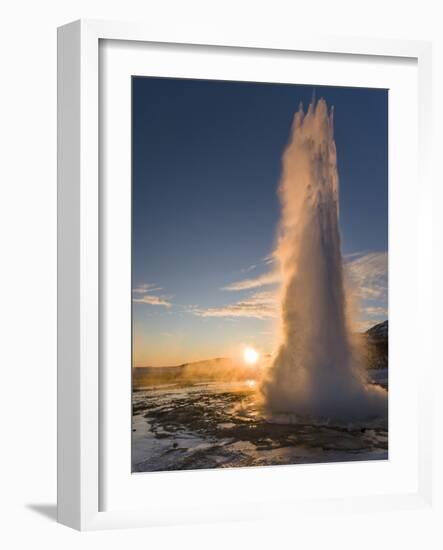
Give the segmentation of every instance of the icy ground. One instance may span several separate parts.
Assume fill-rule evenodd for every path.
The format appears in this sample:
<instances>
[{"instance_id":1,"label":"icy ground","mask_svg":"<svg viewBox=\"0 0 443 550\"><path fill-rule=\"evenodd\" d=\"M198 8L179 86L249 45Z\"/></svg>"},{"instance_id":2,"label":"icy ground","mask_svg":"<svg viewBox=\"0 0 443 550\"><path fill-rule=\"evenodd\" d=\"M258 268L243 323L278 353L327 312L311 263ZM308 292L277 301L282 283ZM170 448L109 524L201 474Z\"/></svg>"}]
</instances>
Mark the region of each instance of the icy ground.
<instances>
[{"instance_id":1,"label":"icy ground","mask_svg":"<svg viewBox=\"0 0 443 550\"><path fill-rule=\"evenodd\" d=\"M137 390L133 393L132 462L134 472L144 472L168 470L184 470L209 468L333 462L388 459L388 435L387 428L303 424L271 423L266 420L257 404L256 383L251 380L244 382L213 382L183 386L178 384L159 385Z\"/></svg>"}]
</instances>

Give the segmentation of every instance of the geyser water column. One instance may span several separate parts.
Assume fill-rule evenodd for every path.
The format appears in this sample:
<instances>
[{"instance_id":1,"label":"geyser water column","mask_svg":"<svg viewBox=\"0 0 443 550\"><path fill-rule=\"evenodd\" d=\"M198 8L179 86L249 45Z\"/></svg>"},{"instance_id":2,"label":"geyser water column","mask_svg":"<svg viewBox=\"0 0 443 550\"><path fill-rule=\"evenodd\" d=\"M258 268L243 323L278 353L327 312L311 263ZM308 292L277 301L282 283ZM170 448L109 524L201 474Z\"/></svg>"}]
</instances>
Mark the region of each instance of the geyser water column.
<instances>
[{"instance_id":1,"label":"geyser water column","mask_svg":"<svg viewBox=\"0 0 443 550\"><path fill-rule=\"evenodd\" d=\"M383 389L368 384L351 342L351 335L347 321L338 215L339 190L335 144L333 134L333 112L328 113L326 102L321 98L317 103L312 102L305 114L301 107L294 117L291 139L283 155L283 170L279 190L282 209L278 240L275 256L279 263L283 282L281 301L281 342L275 359L261 388L267 410L272 413L294 413L303 417L340 419L351 421L387 415L387 394Z\"/></svg>"}]
</instances>

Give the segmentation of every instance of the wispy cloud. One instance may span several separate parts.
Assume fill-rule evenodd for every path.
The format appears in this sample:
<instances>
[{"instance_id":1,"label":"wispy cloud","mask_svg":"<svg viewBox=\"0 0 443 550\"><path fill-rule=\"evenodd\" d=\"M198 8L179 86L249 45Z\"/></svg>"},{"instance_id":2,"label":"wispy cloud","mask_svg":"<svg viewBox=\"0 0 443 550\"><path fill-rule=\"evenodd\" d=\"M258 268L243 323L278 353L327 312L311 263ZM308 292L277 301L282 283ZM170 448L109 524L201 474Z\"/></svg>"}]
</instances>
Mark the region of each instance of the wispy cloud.
<instances>
[{"instance_id":1,"label":"wispy cloud","mask_svg":"<svg viewBox=\"0 0 443 550\"><path fill-rule=\"evenodd\" d=\"M257 265L255 264L253 264L245 268L241 269L241 271L242 273L246 273L252 271L257 268Z\"/></svg>"},{"instance_id":2,"label":"wispy cloud","mask_svg":"<svg viewBox=\"0 0 443 550\"><path fill-rule=\"evenodd\" d=\"M273 264L275 261L275 257L273 253L271 253L264 257L262 260L265 264Z\"/></svg>"},{"instance_id":3,"label":"wispy cloud","mask_svg":"<svg viewBox=\"0 0 443 550\"><path fill-rule=\"evenodd\" d=\"M203 317L245 317L261 319L271 318L277 316L277 303L274 293L265 291L255 293L248 297L231 304L225 306L208 308L204 309L196 307L191 310L195 315Z\"/></svg>"},{"instance_id":4,"label":"wispy cloud","mask_svg":"<svg viewBox=\"0 0 443 550\"><path fill-rule=\"evenodd\" d=\"M361 321L370 325L376 320L387 317L387 269L388 257L387 252L357 252L346 256L344 260L346 273L350 284L359 301L360 307L360 314L368 320ZM278 310L274 292L266 291L261 291L226 306L203 309L197 308L192 309L194 314L206 317L254 317L262 319L276 316ZM248 291L281 283L281 275L275 268L256 277L239 280L225 286L220 290L229 291ZM271 263L275 260L271 255L262 260L266 263Z\"/></svg>"},{"instance_id":5,"label":"wispy cloud","mask_svg":"<svg viewBox=\"0 0 443 550\"><path fill-rule=\"evenodd\" d=\"M344 260L346 272L355 291L360 299L377 299L385 297L387 292L387 284L388 256L387 252L356 252L345 256ZM253 278L249 278L233 282L223 287L222 290L235 291L247 290L280 283L281 276L278 270L274 269ZM273 256L268 256L262 260L268 263L275 261Z\"/></svg>"},{"instance_id":6,"label":"wispy cloud","mask_svg":"<svg viewBox=\"0 0 443 550\"><path fill-rule=\"evenodd\" d=\"M231 283L228 285L222 288L222 290L235 291L245 290L257 288L277 283L280 281L280 274L276 271L271 271L260 275L254 278L245 279Z\"/></svg>"},{"instance_id":7,"label":"wispy cloud","mask_svg":"<svg viewBox=\"0 0 443 550\"><path fill-rule=\"evenodd\" d=\"M356 325L358 329L365 330L388 317L387 301L388 295L388 256L387 252L370 252L368 253L355 253L345 258L345 271L353 294L357 297L359 306L359 319L356 320Z\"/></svg>"},{"instance_id":8,"label":"wispy cloud","mask_svg":"<svg viewBox=\"0 0 443 550\"><path fill-rule=\"evenodd\" d=\"M160 291L163 289L155 284L147 283L143 283L133 289L133 293L137 296L133 297L133 303L139 303L166 307L168 308L172 306L169 296L159 296L152 293Z\"/></svg>"},{"instance_id":9,"label":"wispy cloud","mask_svg":"<svg viewBox=\"0 0 443 550\"><path fill-rule=\"evenodd\" d=\"M140 298L133 298L133 302L154 305L162 306L167 307L171 307L172 303L166 299L158 296L152 295L146 294L148 295L145 295Z\"/></svg>"},{"instance_id":10,"label":"wispy cloud","mask_svg":"<svg viewBox=\"0 0 443 550\"><path fill-rule=\"evenodd\" d=\"M387 291L388 256L387 252L368 252L370 253L354 254L346 257L346 270L353 288L358 297L363 300L367 300L386 299Z\"/></svg>"},{"instance_id":11,"label":"wispy cloud","mask_svg":"<svg viewBox=\"0 0 443 550\"><path fill-rule=\"evenodd\" d=\"M368 253L354 253L345 257L345 269L353 290L359 299L361 315L365 318L360 321L369 326L376 320L387 317L387 252L370 252ZM189 313L202 317L270 319L278 316L278 303L275 290L263 288L280 283L281 279L280 274L275 268L254 278L248 278L236 281L225 286L220 290L227 291L242 291L248 295L234 302L224 306L204 308L197 306L183 306ZM133 289L133 302L169 308L173 305L171 297L161 294L162 287L151 283L143 283ZM266 263L272 263L274 259L270 256L262 260ZM245 269L245 273L259 267L254 265Z\"/></svg>"},{"instance_id":12,"label":"wispy cloud","mask_svg":"<svg viewBox=\"0 0 443 550\"><path fill-rule=\"evenodd\" d=\"M235 281L221 288L221 290L228 291L241 291L254 289L275 284L280 282L280 274L276 268L275 263L275 259L273 254L270 254L258 260L257 263L253 264L241 269L241 273L247 273L256 269L266 269L267 271L255 277L251 277Z\"/></svg>"},{"instance_id":13,"label":"wispy cloud","mask_svg":"<svg viewBox=\"0 0 443 550\"><path fill-rule=\"evenodd\" d=\"M365 314L371 317L384 318L388 317L387 316L387 310L385 307L381 307L369 306L365 308L364 309Z\"/></svg>"},{"instance_id":14,"label":"wispy cloud","mask_svg":"<svg viewBox=\"0 0 443 550\"><path fill-rule=\"evenodd\" d=\"M156 285L148 283L145 283L138 286L133 289L133 293L140 294L144 294L149 292L153 292L162 290L162 288Z\"/></svg>"}]
</instances>

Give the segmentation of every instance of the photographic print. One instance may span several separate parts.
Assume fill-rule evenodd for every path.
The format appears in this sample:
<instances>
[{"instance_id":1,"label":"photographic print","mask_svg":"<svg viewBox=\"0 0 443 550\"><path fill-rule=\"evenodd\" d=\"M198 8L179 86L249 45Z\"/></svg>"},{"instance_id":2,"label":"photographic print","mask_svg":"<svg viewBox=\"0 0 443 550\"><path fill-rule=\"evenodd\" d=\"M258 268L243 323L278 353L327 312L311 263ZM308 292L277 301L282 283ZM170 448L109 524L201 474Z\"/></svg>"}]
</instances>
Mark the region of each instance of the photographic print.
<instances>
[{"instance_id":1,"label":"photographic print","mask_svg":"<svg viewBox=\"0 0 443 550\"><path fill-rule=\"evenodd\" d=\"M380 89L145 77L134 76L132 86L132 471L143 472L376 460L388 459L388 90Z\"/></svg>"}]
</instances>

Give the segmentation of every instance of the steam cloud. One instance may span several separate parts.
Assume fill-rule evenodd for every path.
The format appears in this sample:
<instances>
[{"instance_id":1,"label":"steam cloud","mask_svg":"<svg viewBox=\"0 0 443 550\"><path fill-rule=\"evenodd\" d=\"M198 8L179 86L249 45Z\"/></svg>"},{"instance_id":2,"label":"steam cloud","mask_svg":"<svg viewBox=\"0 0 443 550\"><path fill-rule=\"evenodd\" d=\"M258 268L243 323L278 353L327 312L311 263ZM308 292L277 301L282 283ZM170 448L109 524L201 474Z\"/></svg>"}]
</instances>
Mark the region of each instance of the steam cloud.
<instances>
[{"instance_id":1,"label":"steam cloud","mask_svg":"<svg viewBox=\"0 0 443 550\"><path fill-rule=\"evenodd\" d=\"M340 419L350 421L387 416L387 394L382 388L369 385L355 349L351 342L351 333L347 320L338 216L339 183L337 169L336 149L333 134L333 111L329 112L325 101L321 98L317 103L312 102L305 114L301 105L294 118L291 138L283 157L283 170L279 191L282 208L278 243L274 255L280 266L282 284L281 307L281 343L268 375L261 388L266 408L272 413L292 413L303 417Z\"/></svg>"}]
</instances>

